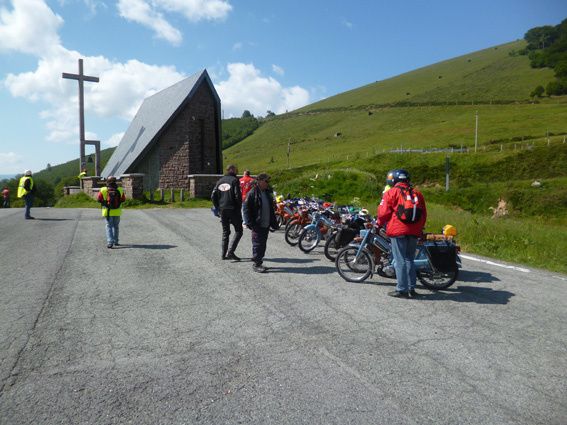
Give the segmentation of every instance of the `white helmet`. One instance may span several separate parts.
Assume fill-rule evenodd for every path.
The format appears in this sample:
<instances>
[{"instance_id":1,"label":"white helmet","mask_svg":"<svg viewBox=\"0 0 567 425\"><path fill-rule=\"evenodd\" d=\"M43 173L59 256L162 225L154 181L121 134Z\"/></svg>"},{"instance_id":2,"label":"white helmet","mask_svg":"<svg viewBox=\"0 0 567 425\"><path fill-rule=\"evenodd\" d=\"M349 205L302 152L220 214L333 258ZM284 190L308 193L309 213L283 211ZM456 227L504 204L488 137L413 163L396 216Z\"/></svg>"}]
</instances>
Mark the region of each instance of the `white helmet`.
<instances>
[{"instance_id":1,"label":"white helmet","mask_svg":"<svg viewBox=\"0 0 567 425\"><path fill-rule=\"evenodd\" d=\"M25 170L24 175L27 176L31 176L32 174L31 170Z\"/></svg>"}]
</instances>

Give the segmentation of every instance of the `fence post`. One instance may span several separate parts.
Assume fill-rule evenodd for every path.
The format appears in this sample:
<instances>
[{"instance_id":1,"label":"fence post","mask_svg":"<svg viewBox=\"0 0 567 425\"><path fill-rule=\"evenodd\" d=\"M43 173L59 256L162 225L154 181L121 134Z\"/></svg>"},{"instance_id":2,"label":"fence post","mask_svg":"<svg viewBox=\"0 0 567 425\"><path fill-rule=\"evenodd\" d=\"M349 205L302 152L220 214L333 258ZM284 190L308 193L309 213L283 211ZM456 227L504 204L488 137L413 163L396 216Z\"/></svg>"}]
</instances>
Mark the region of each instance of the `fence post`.
<instances>
[{"instance_id":1,"label":"fence post","mask_svg":"<svg viewBox=\"0 0 567 425\"><path fill-rule=\"evenodd\" d=\"M160 189L160 201L163 202L164 202L164 189L160 188L159 191Z\"/></svg>"},{"instance_id":2,"label":"fence post","mask_svg":"<svg viewBox=\"0 0 567 425\"><path fill-rule=\"evenodd\" d=\"M154 189L150 188L149 192L150 202L153 202L154 200Z\"/></svg>"},{"instance_id":3,"label":"fence post","mask_svg":"<svg viewBox=\"0 0 567 425\"><path fill-rule=\"evenodd\" d=\"M170 190L170 202L175 202L175 197L174 190L172 187Z\"/></svg>"},{"instance_id":4,"label":"fence post","mask_svg":"<svg viewBox=\"0 0 567 425\"><path fill-rule=\"evenodd\" d=\"M184 189L181 189L180 192L180 200L182 203L185 199L185 195L184 197L185 192Z\"/></svg>"}]
</instances>

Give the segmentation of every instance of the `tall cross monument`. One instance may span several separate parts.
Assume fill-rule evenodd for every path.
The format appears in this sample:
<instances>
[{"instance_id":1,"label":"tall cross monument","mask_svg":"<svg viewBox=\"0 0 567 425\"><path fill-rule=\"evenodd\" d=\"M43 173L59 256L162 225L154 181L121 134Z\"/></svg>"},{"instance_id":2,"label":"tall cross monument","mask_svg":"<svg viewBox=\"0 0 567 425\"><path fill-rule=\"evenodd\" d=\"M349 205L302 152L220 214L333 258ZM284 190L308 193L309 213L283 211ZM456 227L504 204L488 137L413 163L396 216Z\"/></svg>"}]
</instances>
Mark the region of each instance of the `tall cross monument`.
<instances>
[{"instance_id":1,"label":"tall cross monument","mask_svg":"<svg viewBox=\"0 0 567 425\"><path fill-rule=\"evenodd\" d=\"M83 74L83 59L78 59L79 73L77 74L62 73L62 78L78 80L79 84L79 108L80 130L80 171L81 173L86 166L85 155L85 145L95 145L95 172L97 176L100 176L101 171L100 166L101 165L100 158L100 141L96 140L85 140L84 113L84 81L93 82L100 82L98 77L87 76Z\"/></svg>"}]
</instances>

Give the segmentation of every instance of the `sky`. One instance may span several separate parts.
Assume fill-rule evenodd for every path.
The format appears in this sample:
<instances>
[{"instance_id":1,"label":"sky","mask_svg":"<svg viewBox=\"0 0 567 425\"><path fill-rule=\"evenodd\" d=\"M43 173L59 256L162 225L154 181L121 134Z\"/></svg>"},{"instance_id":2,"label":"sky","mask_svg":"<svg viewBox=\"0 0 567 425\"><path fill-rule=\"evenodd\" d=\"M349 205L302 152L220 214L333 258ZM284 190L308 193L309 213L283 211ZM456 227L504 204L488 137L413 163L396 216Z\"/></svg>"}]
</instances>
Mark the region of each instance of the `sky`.
<instances>
[{"instance_id":1,"label":"sky","mask_svg":"<svg viewBox=\"0 0 567 425\"><path fill-rule=\"evenodd\" d=\"M100 83L85 82L85 120L86 140L101 140L102 148L117 146L144 98L206 68L219 94L224 118L239 117L245 109L257 116L265 116L268 110L277 114L292 110L333 95L447 59L519 39L532 27L557 24L567 17L567 0L406 0L402 2L377 0L72 0L0 0L0 176L21 173L27 169L38 171L79 157L78 83L62 78L61 73L78 73L78 59L83 58L85 75L100 77ZM87 154L94 153L94 147L87 146Z\"/></svg>"}]
</instances>

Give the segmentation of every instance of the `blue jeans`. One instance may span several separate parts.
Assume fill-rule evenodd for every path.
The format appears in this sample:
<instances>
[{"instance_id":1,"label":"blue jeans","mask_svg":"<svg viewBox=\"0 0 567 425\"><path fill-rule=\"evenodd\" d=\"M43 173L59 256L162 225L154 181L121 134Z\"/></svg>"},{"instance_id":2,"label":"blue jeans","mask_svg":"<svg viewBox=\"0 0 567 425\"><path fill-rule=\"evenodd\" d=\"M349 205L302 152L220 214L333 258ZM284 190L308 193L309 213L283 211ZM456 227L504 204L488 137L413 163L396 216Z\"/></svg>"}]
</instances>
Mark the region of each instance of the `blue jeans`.
<instances>
[{"instance_id":1,"label":"blue jeans","mask_svg":"<svg viewBox=\"0 0 567 425\"><path fill-rule=\"evenodd\" d=\"M33 204L33 194L29 193L23 196L25 203L25 217L26 219L31 217L30 212L30 210Z\"/></svg>"},{"instance_id":2,"label":"blue jeans","mask_svg":"<svg viewBox=\"0 0 567 425\"><path fill-rule=\"evenodd\" d=\"M120 216L105 217L106 223L106 234L107 244L119 244L119 228Z\"/></svg>"},{"instance_id":3,"label":"blue jeans","mask_svg":"<svg viewBox=\"0 0 567 425\"><path fill-rule=\"evenodd\" d=\"M392 252L394 259L394 267L396 272L397 284L396 289L397 291L406 293L416 288L416 272L414 262L415 255L417 244L417 238L414 236L391 237Z\"/></svg>"}]
</instances>

